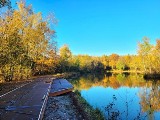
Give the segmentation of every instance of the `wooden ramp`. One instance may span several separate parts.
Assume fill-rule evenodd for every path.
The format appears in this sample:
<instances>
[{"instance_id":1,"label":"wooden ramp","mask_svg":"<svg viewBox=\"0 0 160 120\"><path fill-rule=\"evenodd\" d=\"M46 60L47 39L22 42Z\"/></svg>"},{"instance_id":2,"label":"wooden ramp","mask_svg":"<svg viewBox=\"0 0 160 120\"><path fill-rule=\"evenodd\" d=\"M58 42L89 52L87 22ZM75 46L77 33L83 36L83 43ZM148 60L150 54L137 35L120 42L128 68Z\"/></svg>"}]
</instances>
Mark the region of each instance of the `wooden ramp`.
<instances>
[{"instance_id":1,"label":"wooden ramp","mask_svg":"<svg viewBox=\"0 0 160 120\"><path fill-rule=\"evenodd\" d=\"M55 96L60 95L65 93L70 92L73 90L73 87L71 83L70 83L65 79L56 79L54 80L53 81L51 87L51 89L49 95L50 96Z\"/></svg>"}]
</instances>

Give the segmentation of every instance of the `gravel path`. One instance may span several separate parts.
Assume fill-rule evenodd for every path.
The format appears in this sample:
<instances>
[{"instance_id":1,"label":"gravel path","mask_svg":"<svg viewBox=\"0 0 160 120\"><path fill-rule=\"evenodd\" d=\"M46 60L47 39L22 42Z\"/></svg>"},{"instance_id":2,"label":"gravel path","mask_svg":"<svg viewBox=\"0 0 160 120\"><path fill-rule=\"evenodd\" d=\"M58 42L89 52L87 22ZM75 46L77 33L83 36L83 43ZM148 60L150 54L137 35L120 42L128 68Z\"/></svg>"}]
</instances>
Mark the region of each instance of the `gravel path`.
<instances>
[{"instance_id":1,"label":"gravel path","mask_svg":"<svg viewBox=\"0 0 160 120\"><path fill-rule=\"evenodd\" d=\"M46 108L43 119L46 120L83 120L82 116L81 115L77 110L73 103L72 99L71 98L71 93L66 94L61 96L52 97L49 97Z\"/></svg>"}]
</instances>

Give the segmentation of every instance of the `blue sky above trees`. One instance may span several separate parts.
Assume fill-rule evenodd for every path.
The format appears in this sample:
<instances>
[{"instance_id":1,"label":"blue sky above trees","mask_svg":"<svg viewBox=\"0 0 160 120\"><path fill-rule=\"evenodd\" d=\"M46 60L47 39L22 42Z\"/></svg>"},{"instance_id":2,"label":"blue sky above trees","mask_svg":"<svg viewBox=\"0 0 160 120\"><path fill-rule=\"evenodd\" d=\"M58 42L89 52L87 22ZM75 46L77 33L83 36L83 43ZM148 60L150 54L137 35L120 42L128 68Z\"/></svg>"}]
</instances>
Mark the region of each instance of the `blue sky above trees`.
<instances>
[{"instance_id":1,"label":"blue sky above trees","mask_svg":"<svg viewBox=\"0 0 160 120\"><path fill-rule=\"evenodd\" d=\"M55 39L58 43L59 48L64 44L68 44L73 54L82 54L99 55L115 53L122 55L125 54L136 54L137 45L140 40L145 36L150 38L152 43L154 44L156 39L160 37L160 4L160 0L26 0L27 4L32 4L35 12L41 11L44 17L49 13L54 13L59 23L53 28L57 31L56 32L57 37ZM15 7L15 0L11 0L13 7Z\"/></svg>"}]
</instances>

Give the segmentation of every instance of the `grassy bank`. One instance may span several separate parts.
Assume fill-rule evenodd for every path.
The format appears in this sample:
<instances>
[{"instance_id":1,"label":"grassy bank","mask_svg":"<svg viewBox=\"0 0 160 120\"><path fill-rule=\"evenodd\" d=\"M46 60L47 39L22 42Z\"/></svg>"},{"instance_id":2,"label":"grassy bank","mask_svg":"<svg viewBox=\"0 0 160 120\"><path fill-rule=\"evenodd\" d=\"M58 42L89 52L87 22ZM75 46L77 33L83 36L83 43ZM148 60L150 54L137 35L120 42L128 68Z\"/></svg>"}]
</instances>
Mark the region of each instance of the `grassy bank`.
<instances>
[{"instance_id":1,"label":"grassy bank","mask_svg":"<svg viewBox=\"0 0 160 120\"><path fill-rule=\"evenodd\" d=\"M77 108L83 116L85 120L104 120L104 116L103 116L101 111L97 109L95 109L87 103L87 102L81 95L79 91L75 91L72 95L73 96L71 96L75 105L76 107L77 105Z\"/></svg>"}]
</instances>

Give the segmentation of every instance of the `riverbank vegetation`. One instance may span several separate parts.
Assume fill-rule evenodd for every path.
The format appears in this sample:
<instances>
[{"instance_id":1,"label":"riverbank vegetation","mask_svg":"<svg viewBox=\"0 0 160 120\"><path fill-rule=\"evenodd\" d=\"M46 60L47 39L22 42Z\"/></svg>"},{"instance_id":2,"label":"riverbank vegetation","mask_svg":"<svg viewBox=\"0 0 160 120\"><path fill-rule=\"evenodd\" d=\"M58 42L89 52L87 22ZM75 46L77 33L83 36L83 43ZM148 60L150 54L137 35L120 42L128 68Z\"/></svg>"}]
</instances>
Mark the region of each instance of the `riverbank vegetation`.
<instances>
[{"instance_id":1,"label":"riverbank vegetation","mask_svg":"<svg viewBox=\"0 0 160 120\"><path fill-rule=\"evenodd\" d=\"M74 94L73 96L72 94L72 96L74 103L78 108L80 112L84 117L86 120L104 120L105 119L104 116L103 116L101 111L97 109L95 109L87 103L87 102L81 95L79 91L75 91Z\"/></svg>"}]
</instances>

